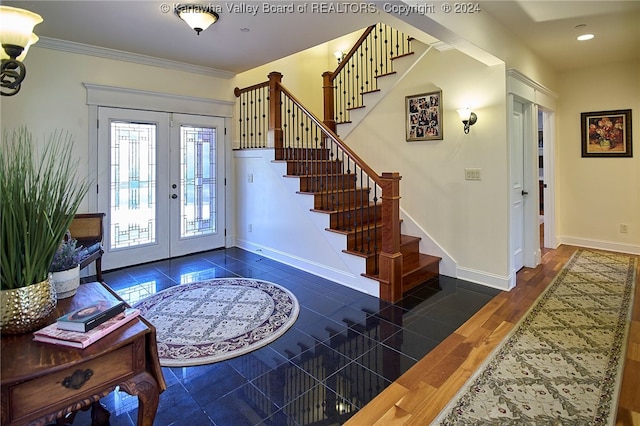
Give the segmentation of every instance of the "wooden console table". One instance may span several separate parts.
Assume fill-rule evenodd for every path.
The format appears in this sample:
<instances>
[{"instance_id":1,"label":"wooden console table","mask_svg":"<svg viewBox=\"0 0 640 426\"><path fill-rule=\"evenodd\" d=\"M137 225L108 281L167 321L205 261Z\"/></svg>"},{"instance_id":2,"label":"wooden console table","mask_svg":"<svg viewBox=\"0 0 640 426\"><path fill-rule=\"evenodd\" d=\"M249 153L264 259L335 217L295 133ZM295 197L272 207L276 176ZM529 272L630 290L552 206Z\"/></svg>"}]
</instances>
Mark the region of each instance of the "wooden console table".
<instances>
[{"instance_id":1,"label":"wooden console table","mask_svg":"<svg viewBox=\"0 0 640 426\"><path fill-rule=\"evenodd\" d=\"M138 396L139 403L137 425L153 426L159 400L159 395L166 387L157 355L155 328L141 317L123 326L84 349L79 349L44 343L34 342L31 333L1 336L1 425L44 425L80 409L85 409L113 391L117 385L128 394ZM47 323L53 323L59 316L100 299L118 299L117 295L104 285L95 282L80 285L77 294L71 298L59 300L56 309L49 317Z\"/></svg>"}]
</instances>

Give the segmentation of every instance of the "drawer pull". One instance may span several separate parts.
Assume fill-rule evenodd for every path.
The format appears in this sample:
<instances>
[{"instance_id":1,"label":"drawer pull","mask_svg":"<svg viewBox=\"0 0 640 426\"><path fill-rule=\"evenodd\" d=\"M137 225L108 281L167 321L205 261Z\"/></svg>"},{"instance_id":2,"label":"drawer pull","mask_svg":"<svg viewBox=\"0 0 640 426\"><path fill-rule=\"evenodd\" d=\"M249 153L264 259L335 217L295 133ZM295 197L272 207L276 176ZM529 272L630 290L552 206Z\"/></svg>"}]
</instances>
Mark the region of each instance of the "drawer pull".
<instances>
[{"instance_id":1,"label":"drawer pull","mask_svg":"<svg viewBox=\"0 0 640 426\"><path fill-rule=\"evenodd\" d=\"M93 374L93 372L90 368L85 370L76 370L72 376L67 377L63 380L62 384L65 388L69 388L77 390L81 388L90 378Z\"/></svg>"}]
</instances>

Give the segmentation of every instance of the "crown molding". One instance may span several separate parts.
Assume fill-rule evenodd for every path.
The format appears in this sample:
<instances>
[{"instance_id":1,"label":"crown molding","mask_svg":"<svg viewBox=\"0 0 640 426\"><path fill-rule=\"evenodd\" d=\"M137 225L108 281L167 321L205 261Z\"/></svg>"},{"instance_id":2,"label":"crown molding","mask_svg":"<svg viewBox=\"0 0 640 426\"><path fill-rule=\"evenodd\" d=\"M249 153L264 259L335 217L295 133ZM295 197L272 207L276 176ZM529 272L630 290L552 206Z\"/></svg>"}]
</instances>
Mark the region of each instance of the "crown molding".
<instances>
[{"instance_id":1,"label":"crown molding","mask_svg":"<svg viewBox=\"0 0 640 426\"><path fill-rule=\"evenodd\" d=\"M74 42L45 37L40 37L36 47L104 58L146 65L199 74L227 79L233 78L236 74L231 72L208 67L190 64L133 53Z\"/></svg>"},{"instance_id":2,"label":"crown molding","mask_svg":"<svg viewBox=\"0 0 640 426\"><path fill-rule=\"evenodd\" d=\"M534 80L523 74L515 68L510 68L506 70L507 77L510 77L525 84L530 87L539 92L554 99L558 99L558 95L550 89Z\"/></svg>"}]
</instances>

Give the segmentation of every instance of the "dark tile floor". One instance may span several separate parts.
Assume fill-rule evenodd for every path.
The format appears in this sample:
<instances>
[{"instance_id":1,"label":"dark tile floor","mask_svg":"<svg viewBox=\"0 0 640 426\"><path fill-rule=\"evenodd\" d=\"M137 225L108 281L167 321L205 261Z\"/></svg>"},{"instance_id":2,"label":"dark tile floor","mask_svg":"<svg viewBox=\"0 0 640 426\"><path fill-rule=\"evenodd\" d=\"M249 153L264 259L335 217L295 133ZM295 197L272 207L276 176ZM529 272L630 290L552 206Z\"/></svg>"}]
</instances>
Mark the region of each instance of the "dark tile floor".
<instances>
[{"instance_id":1,"label":"dark tile floor","mask_svg":"<svg viewBox=\"0 0 640 426\"><path fill-rule=\"evenodd\" d=\"M149 295L175 285L212 278L243 277L260 279L280 284L294 293L301 305L298 321L284 335L269 345L245 355L210 365L180 368L162 368L168 388L161 396L155 425L222 426L267 425L338 425L345 421L462 324L499 291L448 277L440 277L417 288L396 304L387 303L360 292L238 248L211 251L105 273L104 280L127 301L133 303ZM101 401L111 412L111 426L134 425L137 417L137 398L115 391ZM76 425L88 420L88 412L76 419Z\"/></svg>"}]
</instances>

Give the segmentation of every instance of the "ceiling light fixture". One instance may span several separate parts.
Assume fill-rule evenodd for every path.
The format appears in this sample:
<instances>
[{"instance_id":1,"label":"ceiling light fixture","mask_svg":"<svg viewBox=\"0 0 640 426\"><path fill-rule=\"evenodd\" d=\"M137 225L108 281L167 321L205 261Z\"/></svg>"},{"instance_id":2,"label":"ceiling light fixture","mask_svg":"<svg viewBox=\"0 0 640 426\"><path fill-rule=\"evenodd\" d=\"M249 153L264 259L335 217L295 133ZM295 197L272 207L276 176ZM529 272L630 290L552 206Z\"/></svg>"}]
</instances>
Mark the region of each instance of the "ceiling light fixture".
<instances>
[{"instance_id":1,"label":"ceiling light fixture","mask_svg":"<svg viewBox=\"0 0 640 426\"><path fill-rule=\"evenodd\" d=\"M580 41L584 41L593 39L596 35L589 33L585 33L578 36L577 35L577 40ZM575 29L582 31L582 29L586 28L586 24L579 24L575 26Z\"/></svg>"},{"instance_id":2,"label":"ceiling light fixture","mask_svg":"<svg viewBox=\"0 0 640 426\"><path fill-rule=\"evenodd\" d=\"M175 11L176 15L188 24L198 35L219 19L219 15L213 11L211 5L189 4L179 4L175 6Z\"/></svg>"},{"instance_id":3,"label":"ceiling light fixture","mask_svg":"<svg viewBox=\"0 0 640 426\"><path fill-rule=\"evenodd\" d=\"M13 96L20 90L22 82L26 75L26 68L22 61L26 56L29 46L38 41L38 36L33 33L34 26L43 21L41 16L27 10L6 6L0 6L0 42L2 46L0 53L1 62L0 75L0 85L2 89L9 89L6 91L1 91L1 96Z\"/></svg>"}]
</instances>

